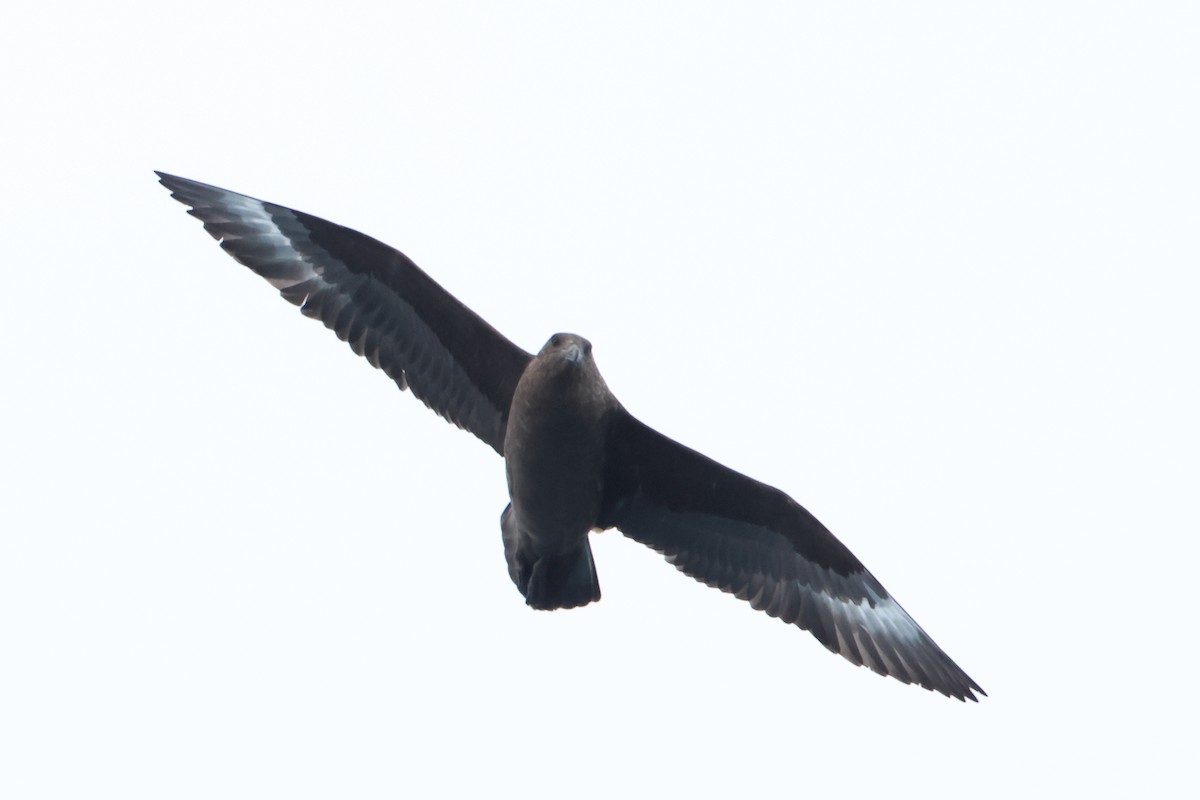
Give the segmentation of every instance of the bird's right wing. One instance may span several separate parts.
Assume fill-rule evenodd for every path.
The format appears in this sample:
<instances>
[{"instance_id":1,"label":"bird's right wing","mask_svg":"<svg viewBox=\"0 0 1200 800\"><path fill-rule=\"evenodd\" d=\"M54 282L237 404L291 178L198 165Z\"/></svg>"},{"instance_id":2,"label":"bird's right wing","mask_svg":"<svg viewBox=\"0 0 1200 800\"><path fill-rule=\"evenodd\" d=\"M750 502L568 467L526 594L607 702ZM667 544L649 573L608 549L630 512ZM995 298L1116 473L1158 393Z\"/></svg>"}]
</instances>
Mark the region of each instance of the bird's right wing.
<instances>
[{"instance_id":1,"label":"bird's right wing","mask_svg":"<svg viewBox=\"0 0 1200 800\"><path fill-rule=\"evenodd\" d=\"M823 524L786 494L728 468L646 426L620 408L611 420L601 527L616 527L629 537L656 549L685 574L748 601L753 607L811 632L825 647L856 664L959 699L972 699L983 690L940 649L863 565Z\"/></svg>"},{"instance_id":2,"label":"bird's right wing","mask_svg":"<svg viewBox=\"0 0 1200 800\"><path fill-rule=\"evenodd\" d=\"M320 320L360 355L390 376L402 390L408 388L432 410L487 443L502 455L508 414L515 387L531 357L441 287L400 252L368 236L314 216L212 186L158 172L160 180L233 258L266 279L306 315Z\"/></svg>"}]
</instances>

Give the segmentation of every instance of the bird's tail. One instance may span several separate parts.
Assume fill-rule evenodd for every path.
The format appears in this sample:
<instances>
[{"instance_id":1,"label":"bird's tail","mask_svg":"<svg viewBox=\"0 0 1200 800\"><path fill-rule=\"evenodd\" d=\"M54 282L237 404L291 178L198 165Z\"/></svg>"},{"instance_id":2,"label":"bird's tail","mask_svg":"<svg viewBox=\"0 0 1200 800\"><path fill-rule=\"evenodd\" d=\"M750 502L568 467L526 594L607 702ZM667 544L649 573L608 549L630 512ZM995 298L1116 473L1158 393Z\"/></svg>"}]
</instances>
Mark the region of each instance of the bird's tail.
<instances>
[{"instance_id":1,"label":"bird's tail","mask_svg":"<svg viewBox=\"0 0 1200 800\"><path fill-rule=\"evenodd\" d=\"M601 595L589 541L585 537L578 547L561 554L532 558L519 547L520 536L509 504L503 513L501 521L502 534L510 576L530 607L542 610L577 607L599 600Z\"/></svg>"}]
</instances>

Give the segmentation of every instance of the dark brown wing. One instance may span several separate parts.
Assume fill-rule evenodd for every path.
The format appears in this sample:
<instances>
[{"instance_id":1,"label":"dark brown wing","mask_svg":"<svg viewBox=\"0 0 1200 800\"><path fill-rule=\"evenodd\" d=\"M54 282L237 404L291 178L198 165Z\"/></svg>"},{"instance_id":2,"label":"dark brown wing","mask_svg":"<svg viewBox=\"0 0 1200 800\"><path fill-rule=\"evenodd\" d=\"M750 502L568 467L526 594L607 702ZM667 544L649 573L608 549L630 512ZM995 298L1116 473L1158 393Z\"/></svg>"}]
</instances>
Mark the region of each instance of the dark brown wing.
<instances>
[{"instance_id":1,"label":"dark brown wing","mask_svg":"<svg viewBox=\"0 0 1200 800\"><path fill-rule=\"evenodd\" d=\"M736 472L650 429L622 409L612 418L602 527L618 527L624 534L661 552L678 569L702 582L748 601L753 607L811 632L823 645L859 666L960 699L976 700L974 693L986 694L928 636L860 562L816 518L786 494Z\"/></svg>"},{"instance_id":2,"label":"dark brown wing","mask_svg":"<svg viewBox=\"0 0 1200 800\"><path fill-rule=\"evenodd\" d=\"M502 455L509 408L516 384L531 357L438 285L402 253L361 233L304 213L222 189L159 172L159 178L233 258L266 279L306 315L321 320L355 351L446 419L476 435Z\"/></svg>"}]
</instances>

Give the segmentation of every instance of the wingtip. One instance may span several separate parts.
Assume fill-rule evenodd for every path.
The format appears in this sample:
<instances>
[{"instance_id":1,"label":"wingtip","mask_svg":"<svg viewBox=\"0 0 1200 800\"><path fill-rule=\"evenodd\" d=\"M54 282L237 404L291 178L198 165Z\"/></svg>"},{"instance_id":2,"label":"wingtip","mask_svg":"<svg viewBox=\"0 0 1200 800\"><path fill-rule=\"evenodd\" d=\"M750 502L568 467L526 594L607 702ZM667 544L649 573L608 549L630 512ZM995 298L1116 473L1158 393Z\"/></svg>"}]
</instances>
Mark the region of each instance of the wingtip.
<instances>
[{"instance_id":1,"label":"wingtip","mask_svg":"<svg viewBox=\"0 0 1200 800\"><path fill-rule=\"evenodd\" d=\"M968 685L952 693L947 693L948 695L965 703L968 700L975 703L979 703L979 696L986 697L987 693L973 681L968 678Z\"/></svg>"},{"instance_id":2,"label":"wingtip","mask_svg":"<svg viewBox=\"0 0 1200 800\"><path fill-rule=\"evenodd\" d=\"M174 193L191 190L196 191L208 190L228 195L236 195L236 193L208 184L161 171L153 170L161 184L169 189Z\"/></svg>"},{"instance_id":3,"label":"wingtip","mask_svg":"<svg viewBox=\"0 0 1200 800\"><path fill-rule=\"evenodd\" d=\"M154 174L158 177L158 182L169 189L174 190L184 184L188 183L187 179L184 179L178 176L158 170L154 170Z\"/></svg>"},{"instance_id":4,"label":"wingtip","mask_svg":"<svg viewBox=\"0 0 1200 800\"><path fill-rule=\"evenodd\" d=\"M154 170L154 173L157 177L159 183L170 191L174 198L178 191L183 184L184 180L174 175L157 170Z\"/></svg>"}]
</instances>

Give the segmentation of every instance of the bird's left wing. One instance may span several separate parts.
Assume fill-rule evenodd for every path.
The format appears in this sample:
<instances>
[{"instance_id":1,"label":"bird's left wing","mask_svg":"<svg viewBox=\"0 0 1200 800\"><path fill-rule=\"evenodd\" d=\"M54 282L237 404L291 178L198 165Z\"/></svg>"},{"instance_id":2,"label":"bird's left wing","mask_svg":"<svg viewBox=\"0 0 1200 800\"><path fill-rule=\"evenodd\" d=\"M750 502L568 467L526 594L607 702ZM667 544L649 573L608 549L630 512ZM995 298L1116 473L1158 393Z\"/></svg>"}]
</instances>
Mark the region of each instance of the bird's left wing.
<instances>
[{"instance_id":1,"label":"bird's left wing","mask_svg":"<svg viewBox=\"0 0 1200 800\"><path fill-rule=\"evenodd\" d=\"M161 181L233 258L266 279L306 315L321 320L357 353L390 376L402 390L408 388L431 409L503 453L507 417L515 386L531 357L441 287L400 252L364 234L305 213L198 182L158 172Z\"/></svg>"},{"instance_id":2,"label":"bird's left wing","mask_svg":"<svg viewBox=\"0 0 1200 800\"><path fill-rule=\"evenodd\" d=\"M601 527L617 527L626 535L657 550L682 572L749 602L755 608L811 632L824 646L859 666L960 699L973 699L984 691L943 652L851 552L810 513L784 493L734 471L656 432L621 409L615 410L610 426Z\"/></svg>"}]
</instances>

